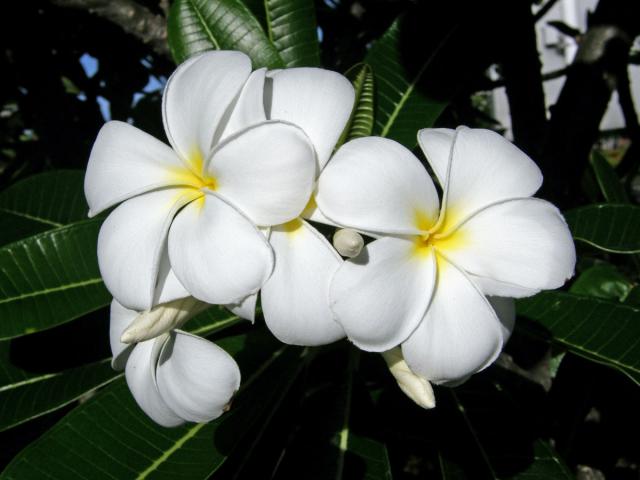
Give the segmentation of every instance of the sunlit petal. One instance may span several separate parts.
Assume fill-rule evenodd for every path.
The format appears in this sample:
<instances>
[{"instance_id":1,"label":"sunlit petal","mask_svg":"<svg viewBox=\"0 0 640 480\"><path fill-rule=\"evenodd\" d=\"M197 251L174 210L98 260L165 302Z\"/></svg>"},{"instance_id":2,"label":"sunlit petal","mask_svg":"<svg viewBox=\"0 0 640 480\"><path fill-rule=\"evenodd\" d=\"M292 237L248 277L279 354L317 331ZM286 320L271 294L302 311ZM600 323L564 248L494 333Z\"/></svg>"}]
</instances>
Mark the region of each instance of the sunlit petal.
<instances>
[{"instance_id":1,"label":"sunlit petal","mask_svg":"<svg viewBox=\"0 0 640 480\"><path fill-rule=\"evenodd\" d=\"M168 229L175 214L180 208L193 199L197 192L191 189L166 189L147 193L129 200L117 207L107 218L101 228L98 240L98 257L100 269L105 284L116 300L124 306L139 311L148 309L152 306L155 286L163 247Z\"/></svg>"},{"instance_id":2,"label":"sunlit petal","mask_svg":"<svg viewBox=\"0 0 640 480\"><path fill-rule=\"evenodd\" d=\"M140 408L154 421L161 426L172 427L182 424L184 420L173 411L162 398L158 389L155 371L160 349L168 338L164 337L158 339L150 340L137 344L133 350L126 365L125 373L126 381L133 396Z\"/></svg>"},{"instance_id":3,"label":"sunlit petal","mask_svg":"<svg viewBox=\"0 0 640 480\"><path fill-rule=\"evenodd\" d=\"M217 304L235 303L256 292L266 282L273 268L273 252L265 237L246 216L222 199L209 193L206 197L188 205L176 216L169 234L169 255L172 267L179 280L193 296L208 303Z\"/></svg>"},{"instance_id":4,"label":"sunlit petal","mask_svg":"<svg viewBox=\"0 0 640 480\"><path fill-rule=\"evenodd\" d=\"M258 225L266 226L280 224L299 216L310 198L314 181L314 159L313 148L304 132L295 126L277 121L269 121L246 129L228 139L216 148L207 167L208 173L216 179L216 193L226 198Z\"/></svg>"},{"instance_id":5,"label":"sunlit petal","mask_svg":"<svg viewBox=\"0 0 640 480\"><path fill-rule=\"evenodd\" d=\"M185 420L195 422L208 422L220 416L223 412L240 385L240 371L236 363L230 355L215 344L204 339L181 331L174 331L161 350L157 366L157 386L163 400L178 416Z\"/></svg>"},{"instance_id":6,"label":"sunlit petal","mask_svg":"<svg viewBox=\"0 0 640 480\"><path fill-rule=\"evenodd\" d=\"M343 326L348 337L354 344L367 351L386 351L406 340L422 319L429 304L435 281L435 261L433 253L430 248L425 252L416 252L413 241L399 238L387 237L375 241L367 245L359 256L344 262L335 275L331 285L330 296L331 307L338 322Z\"/></svg>"},{"instance_id":7,"label":"sunlit petal","mask_svg":"<svg viewBox=\"0 0 640 480\"><path fill-rule=\"evenodd\" d=\"M267 81L265 101L268 119L288 121L300 127L311 139L318 157L318 172L326 164L350 116L355 96L353 86L344 76L332 71L315 68L292 68L269 73L270 80Z\"/></svg>"},{"instance_id":8,"label":"sunlit petal","mask_svg":"<svg viewBox=\"0 0 640 480\"><path fill-rule=\"evenodd\" d=\"M389 233L417 234L430 228L438 218L439 201L436 190L427 172L413 154L399 143L388 139L373 137L367 137L354 140L342 146L336 153L319 178L316 197L316 201L322 213L337 224L365 231Z\"/></svg>"},{"instance_id":9,"label":"sunlit petal","mask_svg":"<svg viewBox=\"0 0 640 480\"><path fill-rule=\"evenodd\" d=\"M330 281L334 273L342 263L340 257L322 235L305 221L297 219L286 225L274 227L271 232L270 241L275 253L275 267L272 275L262 289L262 306L266 324L275 336L283 342L288 344L312 346L330 343L345 336L343 329L334 319L328 303Z\"/></svg>"},{"instance_id":10,"label":"sunlit petal","mask_svg":"<svg viewBox=\"0 0 640 480\"><path fill-rule=\"evenodd\" d=\"M492 307L483 295L464 274L461 270L439 257L438 264L438 279L431 304L419 326L402 346L403 355L411 370L435 384L447 383L462 379L488 366L498 355L502 346L502 327Z\"/></svg>"},{"instance_id":11,"label":"sunlit petal","mask_svg":"<svg viewBox=\"0 0 640 480\"><path fill-rule=\"evenodd\" d=\"M183 167L181 161L170 147L144 132L124 122L110 121L102 127L93 146L89 160L84 182L84 190L90 209L89 215L92 216L128 198L157 188L175 185L176 181L173 173Z\"/></svg>"}]
</instances>

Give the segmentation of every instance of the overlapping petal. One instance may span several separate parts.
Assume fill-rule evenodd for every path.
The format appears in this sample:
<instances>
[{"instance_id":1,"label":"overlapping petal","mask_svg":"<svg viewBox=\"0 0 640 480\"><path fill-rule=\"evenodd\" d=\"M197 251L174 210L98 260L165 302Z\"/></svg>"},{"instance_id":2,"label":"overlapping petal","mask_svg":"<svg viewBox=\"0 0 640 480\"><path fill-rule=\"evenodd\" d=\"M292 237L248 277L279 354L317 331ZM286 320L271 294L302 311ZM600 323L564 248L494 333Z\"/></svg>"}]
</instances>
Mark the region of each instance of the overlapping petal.
<instances>
[{"instance_id":1,"label":"overlapping petal","mask_svg":"<svg viewBox=\"0 0 640 480\"><path fill-rule=\"evenodd\" d=\"M167 232L175 213L200 193L192 189L165 189L147 193L131 199L117 207L107 218L101 228L98 240L98 257L100 270L105 284L116 300L125 307L139 311L148 309L152 306L160 260Z\"/></svg>"},{"instance_id":2,"label":"overlapping petal","mask_svg":"<svg viewBox=\"0 0 640 480\"><path fill-rule=\"evenodd\" d=\"M284 120L299 126L310 138L317 154L319 172L327 162L350 116L353 106L355 95L353 87L345 77L335 72L316 68L293 68L268 73L269 78L266 85L265 102L267 117L274 120Z\"/></svg>"},{"instance_id":3,"label":"overlapping petal","mask_svg":"<svg viewBox=\"0 0 640 480\"><path fill-rule=\"evenodd\" d=\"M169 256L172 267L178 279L193 296L203 301L214 304L223 304L236 303L258 290L267 280L273 269L273 252L265 237L251 221L242 213L223 199L209 192L206 197L191 203L181 210L174 220L169 235Z\"/></svg>"},{"instance_id":4,"label":"overlapping petal","mask_svg":"<svg viewBox=\"0 0 640 480\"><path fill-rule=\"evenodd\" d=\"M503 336L501 324L488 301L466 276L463 272L443 258L438 258L438 279L431 303L423 321L402 346L403 355L411 370L435 384L454 382L462 379L482 369L494 361L501 349Z\"/></svg>"},{"instance_id":5,"label":"overlapping petal","mask_svg":"<svg viewBox=\"0 0 640 480\"><path fill-rule=\"evenodd\" d=\"M216 193L226 198L258 225L268 226L286 222L299 215L307 203L313 188L315 169L313 147L304 132L296 126L278 121L270 121L248 128L229 138L215 149L206 167L208 173L216 180Z\"/></svg>"},{"instance_id":6,"label":"overlapping petal","mask_svg":"<svg viewBox=\"0 0 640 480\"><path fill-rule=\"evenodd\" d=\"M249 127L266 121L267 119L264 107L264 95L266 72L266 68L261 68L251 73L240 93L234 105L229 118L219 139L214 139L215 144Z\"/></svg>"},{"instance_id":7,"label":"overlapping petal","mask_svg":"<svg viewBox=\"0 0 640 480\"><path fill-rule=\"evenodd\" d=\"M230 304L224 306L231 311L235 315L243 319L249 320L252 324L255 320L255 313L257 301L258 294L254 293L237 302Z\"/></svg>"},{"instance_id":8,"label":"overlapping petal","mask_svg":"<svg viewBox=\"0 0 640 480\"><path fill-rule=\"evenodd\" d=\"M200 174L201 162L210 151L218 129L222 129L235 99L251 72L251 63L249 58L241 52L231 51L209 51L191 59L179 66L168 81L163 98L163 118L167 135L172 146L189 168ZM260 104L255 108L263 108Z\"/></svg>"},{"instance_id":9,"label":"overlapping petal","mask_svg":"<svg viewBox=\"0 0 640 480\"><path fill-rule=\"evenodd\" d=\"M396 234L418 234L432 226L438 218L439 202L435 187L428 174L414 155L399 143L388 139L373 137L367 137L350 141L338 150L319 178L316 197L316 201L323 214L338 224L365 231Z\"/></svg>"},{"instance_id":10,"label":"overlapping petal","mask_svg":"<svg viewBox=\"0 0 640 480\"><path fill-rule=\"evenodd\" d=\"M112 355L111 367L115 370L122 370L124 369L130 353L134 346L130 344L126 344L120 341L121 336L124 331L138 315L137 311L128 309L119 304L116 300L112 300L110 308L110 344Z\"/></svg>"},{"instance_id":11,"label":"overlapping petal","mask_svg":"<svg viewBox=\"0 0 640 480\"><path fill-rule=\"evenodd\" d=\"M455 234L459 239L460 248L455 248L445 253L454 263L472 274L530 289L551 289L560 287L573 275L575 263L575 249L570 232L560 212L550 203L540 199L528 198L510 200L494 204L476 213L458 228ZM489 292L485 286L485 293L501 295L501 292Z\"/></svg>"},{"instance_id":12,"label":"overlapping petal","mask_svg":"<svg viewBox=\"0 0 640 480\"><path fill-rule=\"evenodd\" d=\"M444 233L475 212L490 204L512 198L529 197L539 189L542 183L542 175L536 164L525 154L502 136L489 130L461 127L456 131L453 141L448 176L444 186L445 191L443 201L445 217ZM446 136L451 134L439 132L431 133L428 129L418 133L420 143L426 153L431 150L434 171L442 173L443 154ZM426 146L430 141L435 143L433 148Z\"/></svg>"},{"instance_id":13,"label":"overlapping petal","mask_svg":"<svg viewBox=\"0 0 640 480\"><path fill-rule=\"evenodd\" d=\"M166 240L160 258L160 264L155 289L153 305L165 303L190 296L190 294L180 282L171 268L168 252L168 243Z\"/></svg>"},{"instance_id":14,"label":"overlapping petal","mask_svg":"<svg viewBox=\"0 0 640 480\"><path fill-rule=\"evenodd\" d=\"M173 174L183 167L181 161L172 149L160 141L144 132L124 122L110 121L102 127L93 146L89 160L84 182L85 195L90 209L89 216L93 216L122 201L142 193L162 187L175 186L178 182Z\"/></svg>"},{"instance_id":15,"label":"overlapping petal","mask_svg":"<svg viewBox=\"0 0 640 480\"><path fill-rule=\"evenodd\" d=\"M333 318L329 305L329 289L331 278L342 263L341 258L321 234L314 228L303 220L297 219L288 224L273 228L270 237L270 243L274 249L276 261L273 273L262 289L262 305L265 321L270 330L278 339L287 344L311 346L331 343L345 336L343 329Z\"/></svg>"},{"instance_id":16,"label":"overlapping petal","mask_svg":"<svg viewBox=\"0 0 640 480\"><path fill-rule=\"evenodd\" d=\"M435 257L431 249L417 254L413 240L391 237L385 237L371 243L364 248L360 255L343 263L334 276L330 289L331 308L351 341L363 350L380 352L388 350L404 341L418 325L422 319L428 307L434 287L436 270Z\"/></svg>"},{"instance_id":17,"label":"overlapping petal","mask_svg":"<svg viewBox=\"0 0 640 480\"><path fill-rule=\"evenodd\" d=\"M158 389L156 379L156 367L161 347L167 339L164 337L139 343L132 351L126 364L125 375L128 386L134 398L142 410L154 421L161 426L173 427L184 423L184 419L177 415L167 404L163 399Z\"/></svg>"},{"instance_id":18,"label":"overlapping petal","mask_svg":"<svg viewBox=\"0 0 640 480\"><path fill-rule=\"evenodd\" d=\"M220 347L202 338L180 331L173 331L161 349L157 364L157 387L162 399L169 408L182 419L193 422L207 422L216 418L222 414L233 395L240 387L240 371L232 357Z\"/></svg>"}]
</instances>

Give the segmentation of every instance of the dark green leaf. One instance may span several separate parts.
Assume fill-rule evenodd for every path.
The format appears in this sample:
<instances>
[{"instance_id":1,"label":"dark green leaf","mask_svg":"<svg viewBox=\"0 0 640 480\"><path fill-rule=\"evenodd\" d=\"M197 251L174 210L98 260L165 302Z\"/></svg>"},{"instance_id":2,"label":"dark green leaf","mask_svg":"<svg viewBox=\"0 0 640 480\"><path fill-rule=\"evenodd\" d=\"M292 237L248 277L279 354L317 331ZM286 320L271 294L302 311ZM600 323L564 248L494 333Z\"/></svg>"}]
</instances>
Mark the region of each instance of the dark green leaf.
<instances>
[{"instance_id":1,"label":"dark green leaf","mask_svg":"<svg viewBox=\"0 0 640 480\"><path fill-rule=\"evenodd\" d=\"M96 251L97 237L102 219L93 219L54 229L0 248L0 340L32 333L50 328L107 305L111 298L103 284L98 268Z\"/></svg>"},{"instance_id":2,"label":"dark green leaf","mask_svg":"<svg viewBox=\"0 0 640 480\"><path fill-rule=\"evenodd\" d=\"M40 478L45 471L50 478L79 479L125 479L129 478L206 479L226 460L247 430L272 409L274 401L299 372L301 351L292 347L283 347L274 352L274 343L251 335L243 335L222 340L218 344L233 354L239 362L245 378L230 412L207 424L191 424L171 429L157 426L143 414L133 400L124 380L118 380L87 402L74 410L49 431L15 457L0 477L4 479Z\"/></svg>"},{"instance_id":3,"label":"dark green leaf","mask_svg":"<svg viewBox=\"0 0 640 480\"><path fill-rule=\"evenodd\" d=\"M0 346L0 408L0 431L19 424L64 406L77 399L86 393L106 384L120 375L112 369L108 359L56 373L34 374L13 366L9 363L8 352L9 348L8 342L3 342Z\"/></svg>"},{"instance_id":4,"label":"dark green leaf","mask_svg":"<svg viewBox=\"0 0 640 480\"><path fill-rule=\"evenodd\" d=\"M242 51L250 57L254 68L266 67L275 68L284 66L282 60L276 49L267 37L258 21L243 3L239 0L176 0L171 7L168 22L168 40L175 62L180 63L192 56L204 51L214 49Z\"/></svg>"},{"instance_id":5,"label":"dark green leaf","mask_svg":"<svg viewBox=\"0 0 640 480\"><path fill-rule=\"evenodd\" d=\"M636 285L629 291L627 295L624 299L624 303L631 306L636 306L640 307L640 286Z\"/></svg>"},{"instance_id":6,"label":"dark green leaf","mask_svg":"<svg viewBox=\"0 0 640 480\"><path fill-rule=\"evenodd\" d=\"M534 444L534 460L525 470L514 475L508 478L514 480L542 480L557 479L574 480L574 476L549 443L539 439Z\"/></svg>"},{"instance_id":7,"label":"dark green leaf","mask_svg":"<svg viewBox=\"0 0 640 480\"><path fill-rule=\"evenodd\" d=\"M575 239L584 242L602 250L614 253L640 253L640 207L630 205L610 204L599 204L574 209L564 213L565 217Z\"/></svg>"},{"instance_id":8,"label":"dark green leaf","mask_svg":"<svg viewBox=\"0 0 640 480\"><path fill-rule=\"evenodd\" d=\"M594 266L584 271L573 284L570 289L571 293L621 301L627 296L632 287L632 283L612 265L606 264Z\"/></svg>"},{"instance_id":9,"label":"dark green leaf","mask_svg":"<svg viewBox=\"0 0 640 480\"><path fill-rule=\"evenodd\" d=\"M285 67L312 66L318 66L320 62L319 46L314 2L310 0L265 0L266 17L268 36L279 53Z\"/></svg>"},{"instance_id":10,"label":"dark green leaf","mask_svg":"<svg viewBox=\"0 0 640 480\"><path fill-rule=\"evenodd\" d=\"M519 300L517 304L519 314L537 321L552 334L552 339L574 353L594 361L608 365L621 371L640 385L640 308L630 306L609 301L562 292L543 292L531 298Z\"/></svg>"},{"instance_id":11,"label":"dark green leaf","mask_svg":"<svg viewBox=\"0 0 640 480\"><path fill-rule=\"evenodd\" d=\"M605 157L598 151L594 151L590 158L590 162L600 189L606 201L610 203L629 203L629 198L613 167L609 164Z\"/></svg>"},{"instance_id":12,"label":"dark green leaf","mask_svg":"<svg viewBox=\"0 0 640 480\"><path fill-rule=\"evenodd\" d=\"M336 148L348 141L356 138L368 136L372 134L374 119L374 78L372 70L369 65L361 63L354 66L347 71L345 75L352 83L354 87L355 93L354 107Z\"/></svg>"},{"instance_id":13,"label":"dark green leaf","mask_svg":"<svg viewBox=\"0 0 640 480\"><path fill-rule=\"evenodd\" d=\"M405 64L401 61L400 36L401 17L392 24L384 35L374 43L364 60L373 70L375 82L375 121L374 134L393 139L412 149L417 143L416 134L419 129L431 127L446 106L446 102L429 97L421 88L416 88L425 75L429 67L448 37L444 39L438 48L418 63L415 73L409 72Z\"/></svg>"},{"instance_id":14,"label":"dark green leaf","mask_svg":"<svg viewBox=\"0 0 640 480\"><path fill-rule=\"evenodd\" d=\"M88 207L84 198L83 185L84 172L77 170L58 170L34 175L11 186L0 193L0 246L51 229L87 218Z\"/></svg>"}]
</instances>

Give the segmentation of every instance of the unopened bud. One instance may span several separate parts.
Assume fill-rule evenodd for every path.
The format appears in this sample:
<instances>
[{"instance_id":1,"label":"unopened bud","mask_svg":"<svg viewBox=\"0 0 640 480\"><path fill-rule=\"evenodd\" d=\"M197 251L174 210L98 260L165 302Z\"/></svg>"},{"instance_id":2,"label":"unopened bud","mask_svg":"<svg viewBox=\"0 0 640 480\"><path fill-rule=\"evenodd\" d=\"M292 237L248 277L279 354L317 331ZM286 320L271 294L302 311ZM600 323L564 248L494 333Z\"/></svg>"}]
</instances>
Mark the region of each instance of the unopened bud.
<instances>
[{"instance_id":1,"label":"unopened bud","mask_svg":"<svg viewBox=\"0 0 640 480\"><path fill-rule=\"evenodd\" d=\"M206 309L209 305L192 297L188 297L163 304L157 306L148 311L140 313L123 332L120 339L121 343L133 343L151 339L178 327L197 314Z\"/></svg>"},{"instance_id":2,"label":"unopened bud","mask_svg":"<svg viewBox=\"0 0 640 480\"><path fill-rule=\"evenodd\" d=\"M423 408L428 409L434 408L436 404L433 390L430 383L424 378L414 373L409 367L402 355L400 347L396 347L381 354L385 360L390 371L395 378L401 390L412 400L418 405Z\"/></svg>"},{"instance_id":3,"label":"unopened bud","mask_svg":"<svg viewBox=\"0 0 640 480\"><path fill-rule=\"evenodd\" d=\"M362 237L359 233L352 229L337 229L333 236L333 245L341 256L351 258L357 256L361 251L364 245L364 241Z\"/></svg>"}]
</instances>

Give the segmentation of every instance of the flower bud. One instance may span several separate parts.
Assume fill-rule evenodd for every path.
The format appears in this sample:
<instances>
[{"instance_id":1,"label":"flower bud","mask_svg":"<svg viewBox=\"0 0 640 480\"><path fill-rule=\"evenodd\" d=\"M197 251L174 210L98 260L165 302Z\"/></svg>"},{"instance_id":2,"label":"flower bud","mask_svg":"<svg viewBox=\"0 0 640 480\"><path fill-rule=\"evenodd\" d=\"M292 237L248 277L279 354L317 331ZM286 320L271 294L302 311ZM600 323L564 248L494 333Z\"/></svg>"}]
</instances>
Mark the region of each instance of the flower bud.
<instances>
[{"instance_id":1,"label":"flower bud","mask_svg":"<svg viewBox=\"0 0 640 480\"><path fill-rule=\"evenodd\" d=\"M381 354L385 360L390 371L395 378L401 390L412 400L418 405L423 408L428 409L434 408L436 404L433 390L429 382L424 378L414 373L405 361L402 355L400 347L396 347Z\"/></svg>"},{"instance_id":2,"label":"flower bud","mask_svg":"<svg viewBox=\"0 0 640 480\"><path fill-rule=\"evenodd\" d=\"M364 241L361 235L354 230L346 228L347 229L337 229L333 236L333 245L340 255L350 258L357 256L361 251L364 245Z\"/></svg>"},{"instance_id":3,"label":"flower bud","mask_svg":"<svg viewBox=\"0 0 640 480\"><path fill-rule=\"evenodd\" d=\"M192 297L187 297L163 304L157 306L148 311L140 313L123 332L121 336L120 341L124 343L133 343L151 339L163 334L182 325L188 320L208 307L207 303L199 301Z\"/></svg>"}]
</instances>

